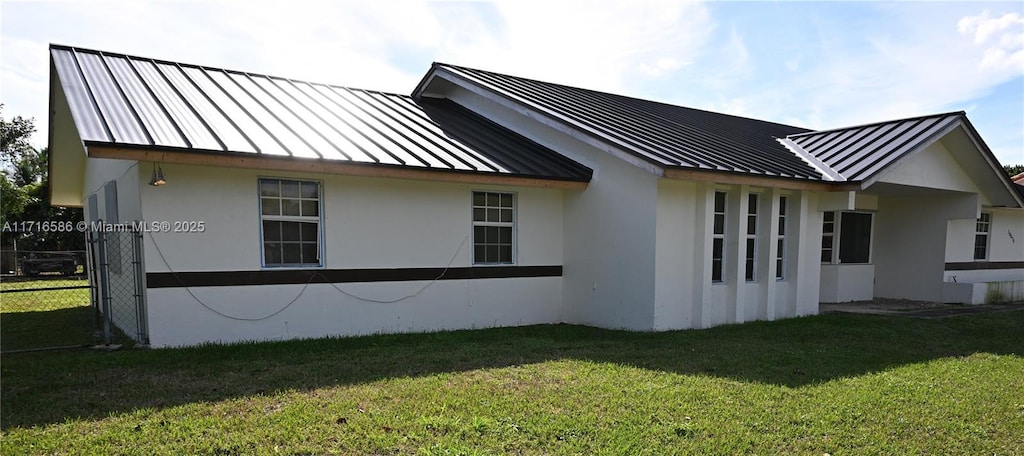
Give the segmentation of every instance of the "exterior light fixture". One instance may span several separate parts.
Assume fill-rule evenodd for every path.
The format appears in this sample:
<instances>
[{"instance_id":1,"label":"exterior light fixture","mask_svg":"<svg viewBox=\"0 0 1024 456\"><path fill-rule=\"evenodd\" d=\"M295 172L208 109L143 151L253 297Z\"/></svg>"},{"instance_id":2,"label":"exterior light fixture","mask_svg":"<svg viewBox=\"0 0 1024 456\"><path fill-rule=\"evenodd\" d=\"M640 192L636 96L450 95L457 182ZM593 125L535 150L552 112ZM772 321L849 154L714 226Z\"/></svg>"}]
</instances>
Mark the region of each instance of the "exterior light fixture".
<instances>
[{"instance_id":1,"label":"exterior light fixture","mask_svg":"<svg viewBox=\"0 0 1024 456\"><path fill-rule=\"evenodd\" d=\"M154 162L154 167L149 185L154 186L158 186L165 185L167 182L165 178L163 173L162 166L158 167Z\"/></svg>"}]
</instances>

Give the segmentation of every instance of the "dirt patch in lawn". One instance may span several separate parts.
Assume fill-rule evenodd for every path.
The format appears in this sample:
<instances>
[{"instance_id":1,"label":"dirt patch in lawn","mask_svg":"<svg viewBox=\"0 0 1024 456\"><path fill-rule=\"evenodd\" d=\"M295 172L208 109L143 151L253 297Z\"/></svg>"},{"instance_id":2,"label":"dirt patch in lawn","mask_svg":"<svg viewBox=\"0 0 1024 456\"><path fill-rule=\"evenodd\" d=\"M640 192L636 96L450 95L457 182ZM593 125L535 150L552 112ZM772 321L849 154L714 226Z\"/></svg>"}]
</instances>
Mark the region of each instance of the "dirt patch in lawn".
<instances>
[{"instance_id":1,"label":"dirt patch in lawn","mask_svg":"<svg viewBox=\"0 0 1024 456\"><path fill-rule=\"evenodd\" d=\"M899 315L922 318L935 318L993 312L1024 309L1024 303L993 304L979 305L946 304L937 302L900 299L879 298L868 301L859 301L840 303L821 303L819 309L821 313L850 313L888 315Z\"/></svg>"}]
</instances>

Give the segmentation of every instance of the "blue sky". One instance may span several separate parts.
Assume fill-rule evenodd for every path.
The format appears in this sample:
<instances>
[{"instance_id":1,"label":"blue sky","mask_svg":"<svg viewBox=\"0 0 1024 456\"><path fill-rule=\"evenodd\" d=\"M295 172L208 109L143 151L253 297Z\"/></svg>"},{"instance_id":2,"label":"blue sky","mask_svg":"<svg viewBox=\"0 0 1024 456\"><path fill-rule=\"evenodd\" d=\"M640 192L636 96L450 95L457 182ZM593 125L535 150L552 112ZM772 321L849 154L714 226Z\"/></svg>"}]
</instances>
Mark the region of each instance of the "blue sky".
<instances>
[{"instance_id":1,"label":"blue sky","mask_svg":"<svg viewBox=\"0 0 1024 456\"><path fill-rule=\"evenodd\" d=\"M40 129L33 142L45 146L48 75L47 44L52 43L399 93L410 93L433 60L811 128L822 129L963 109L1002 163L1024 163L1024 2L855 3L795 2L537 1L480 2L360 1L142 1L0 2L0 102L5 104L3 115L34 117Z\"/></svg>"}]
</instances>

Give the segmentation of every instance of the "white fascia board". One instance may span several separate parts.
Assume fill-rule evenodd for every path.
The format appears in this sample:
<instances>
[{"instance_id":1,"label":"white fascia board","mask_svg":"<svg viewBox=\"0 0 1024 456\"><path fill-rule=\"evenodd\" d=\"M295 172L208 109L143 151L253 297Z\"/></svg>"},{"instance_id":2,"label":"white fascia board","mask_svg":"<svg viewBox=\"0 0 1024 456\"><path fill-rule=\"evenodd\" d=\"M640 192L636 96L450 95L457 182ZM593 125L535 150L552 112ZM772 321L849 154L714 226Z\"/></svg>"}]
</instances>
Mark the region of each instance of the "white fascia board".
<instances>
[{"instance_id":1,"label":"white fascia board","mask_svg":"<svg viewBox=\"0 0 1024 456\"><path fill-rule=\"evenodd\" d=\"M519 97L478 80L469 75L447 68L434 68L431 75L424 78L425 83L437 78L445 79L473 93L538 122L543 125L556 130L653 174L660 177L664 176L664 168L639 158L620 147L614 139L583 125L527 101ZM418 96L426 91L427 83L416 89L414 95Z\"/></svg>"},{"instance_id":2,"label":"white fascia board","mask_svg":"<svg viewBox=\"0 0 1024 456\"><path fill-rule=\"evenodd\" d=\"M829 181L838 182L846 182L846 178L813 155L807 152L793 141L788 138L776 138L777 141L820 173Z\"/></svg>"}]
</instances>

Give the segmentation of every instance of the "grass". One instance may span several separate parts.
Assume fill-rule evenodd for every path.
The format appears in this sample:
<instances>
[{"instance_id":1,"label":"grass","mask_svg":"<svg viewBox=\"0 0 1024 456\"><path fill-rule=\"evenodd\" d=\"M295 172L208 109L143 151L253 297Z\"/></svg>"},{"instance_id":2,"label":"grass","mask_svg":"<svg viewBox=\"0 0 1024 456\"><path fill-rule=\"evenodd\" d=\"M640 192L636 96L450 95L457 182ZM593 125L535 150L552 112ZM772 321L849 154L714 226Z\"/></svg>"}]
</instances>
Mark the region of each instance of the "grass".
<instances>
[{"instance_id":1,"label":"grass","mask_svg":"<svg viewBox=\"0 0 1024 456\"><path fill-rule=\"evenodd\" d=\"M2 454L492 454L642 454L733 453L861 454L865 453L1024 454L1024 337L1024 310L1010 312L931 320L876 316L832 315L668 333L633 333L562 325L419 334L106 353L83 351L32 353L3 356L1 424Z\"/></svg>"},{"instance_id":2,"label":"grass","mask_svg":"<svg viewBox=\"0 0 1024 456\"><path fill-rule=\"evenodd\" d=\"M92 313L88 289L60 289L48 291L34 291L7 293L0 294L0 350L6 351L86 344L94 343ZM0 291L87 286L88 279L70 280L61 278L18 281L6 280L0 283Z\"/></svg>"}]
</instances>

